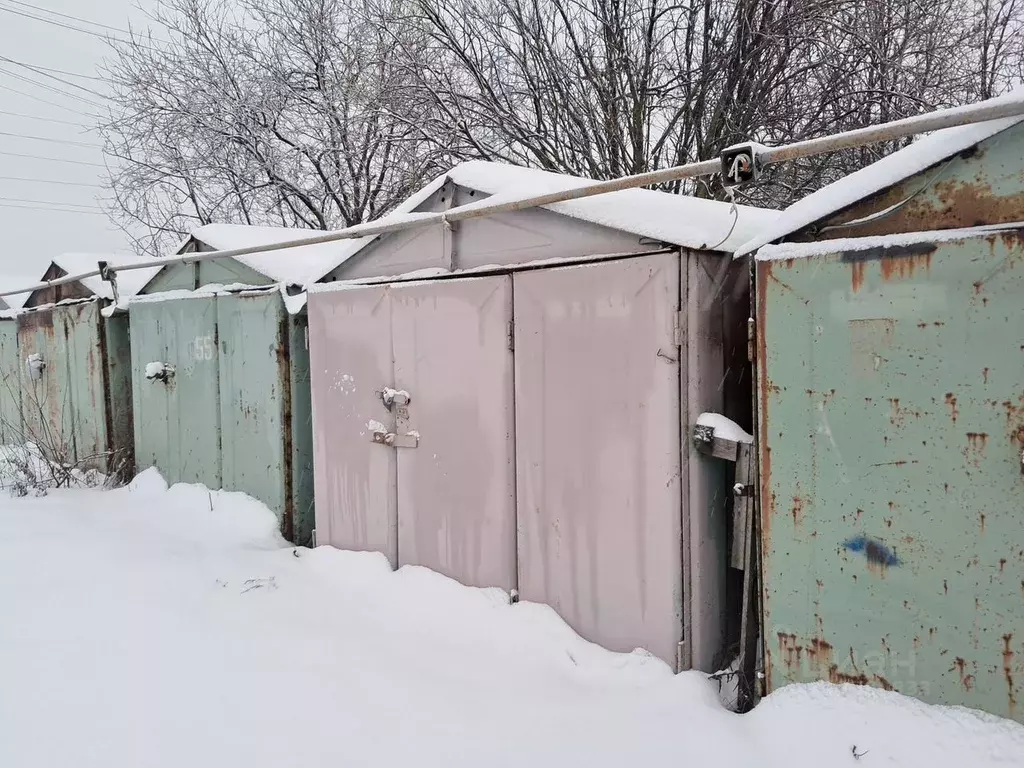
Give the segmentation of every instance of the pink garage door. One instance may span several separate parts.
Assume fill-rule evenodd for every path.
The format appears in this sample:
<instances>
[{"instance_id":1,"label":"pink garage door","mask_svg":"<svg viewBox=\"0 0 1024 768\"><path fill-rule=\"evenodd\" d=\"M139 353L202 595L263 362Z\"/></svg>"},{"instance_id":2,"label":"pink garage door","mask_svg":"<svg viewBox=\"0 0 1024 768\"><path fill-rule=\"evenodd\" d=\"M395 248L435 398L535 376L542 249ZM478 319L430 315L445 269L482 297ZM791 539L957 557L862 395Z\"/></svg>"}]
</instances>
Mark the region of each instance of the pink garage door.
<instances>
[{"instance_id":1,"label":"pink garage door","mask_svg":"<svg viewBox=\"0 0 1024 768\"><path fill-rule=\"evenodd\" d=\"M312 402L314 418L314 460L317 542L342 549L384 552L394 566L398 563L397 530L396 451L371 442L375 423L392 432L396 421L381 399L382 390L393 383L391 332L391 301L387 287L373 286L354 290L310 294L308 301Z\"/></svg>"},{"instance_id":2,"label":"pink garage door","mask_svg":"<svg viewBox=\"0 0 1024 768\"><path fill-rule=\"evenodd\" d=\"M682 630L679 356L674 330L679 304L679 256L663 255L514 275L515 319L515 390L519 573L522 599L548 603L584 637L614 650L628 651L642 646L674 665Z\"/></svg>"},{"instance_id":3,"label":"pink garage door","mask_svg":"<svg viewBox=\"0 0 1024 768\"><path fill-rule=\"evenodd\" d=\"M317 541L343 549L385 551L393 565L423 565L472 586L516 586L511 324L511 277L499 277L368 287L310 294L309 301L311 369L315 435ZM374 430L395 436L386 442L374 441ZM387 392L392 405L386 406L382 394Z\"/></svg>"},{"instance_id":4,"label":"pink garage door","mask_svg":"<svg viewBox=\"0 0 1024 768\"><path fill-rule=\"evenodd\" d=\"M512 279L503 276L392 286L395 387L409 393L407 429L420 437L417 448L398 448L399 564L423 565L470 585L516 588L516 538L512 353L509 346L512 309Z\"/></svg>"}]
</instances>

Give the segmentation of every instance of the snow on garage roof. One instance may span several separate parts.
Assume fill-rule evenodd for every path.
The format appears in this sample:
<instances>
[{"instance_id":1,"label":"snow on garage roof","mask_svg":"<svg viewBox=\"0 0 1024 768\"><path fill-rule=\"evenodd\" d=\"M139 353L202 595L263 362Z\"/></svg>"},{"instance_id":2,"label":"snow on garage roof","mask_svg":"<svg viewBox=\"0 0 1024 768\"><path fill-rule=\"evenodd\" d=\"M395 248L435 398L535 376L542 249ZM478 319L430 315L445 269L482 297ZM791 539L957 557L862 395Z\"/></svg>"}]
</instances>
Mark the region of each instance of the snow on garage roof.
<instances>
[{"instance_id":1,"label":"snow on garage roof","mask_svg":"<svg viewBox=\"0 0 1024 768\"><path fill-rule=\"evenodd\" d=\"M945 129L931 133L908 146L803 198L790 206L775 220L738 248L735 255L742 256L819 221L981 142L1022 121L1024 117L1012 117ZM1005 96L993 99L989 103L1020 100L1024 89L1016 89Z\"/></svg>"},{"instance_id":2,"label":"snow on garage roof","mask_svg":"<svg viewBox=\"0 0 1024 768\"><path fill-rule=\"evenodd\" d=\"M233 257L239 262L275 282L304 284L310 274L318 272L324 266L321 276L331 269L328 265L338 260L349 242L338 241L329 243L319 243L276 251ZM215 250L224 250L269 245L320 235L322 231L293 228L220 223L211 223L194 230L191 236Z\"/></svg>"},{"instance_id":3,"label":"snow on garage roof","mask_svg":"<svg viewBox=\"0 0 1024 768\"><path fill-rule=\"evenodd\" d=\"M773 222L780 214L776 211L736 205L737 219L733 228L734 215L728 203L644 189L631 189L541 206L562 215L683 247L730 251ZM492 195L510 199L573 189L591 184L594 180L505 164L482 161L469 161L454 167L447 175L455 184Z\"/></svg>"},{"instance_id":4,"label":"snow on garage roof","mask_svg":"<svg viewBox=\"0 0 1024 768\"><path fill-rule=\"evenodd\" d=\"M238 261L275 282L305 286L319 280L376 238L372 236L319 243L263 253L233 257ZM217 250L224 250L273 244L322 235L324 231L295 228L212 223L192 231L192 237ZM388 215L377 221L385 221L392 216L412 211L444 184L445 177L441 176L409 198Z\"/></svg>"},{"instance_id":5,"label":"snow on garage roof","mask_svg":"<svg viewBox=\"0 0 1024 768\"><path fill-rule=\"evenodd\" d=\"M99 261L105 261L116 270L119 265L135 263L140 260L138 256L130 253L110 254L64 253L50 260L69 275L74 275L97 270ZM117 284L120 297L125 298L136 295L160 270L160 265L151 268L137 269L117 273ZM98 297L110 300L114 299L111 285L98 276L81 279L82 284Z\"/></svg>"}]
</instances>

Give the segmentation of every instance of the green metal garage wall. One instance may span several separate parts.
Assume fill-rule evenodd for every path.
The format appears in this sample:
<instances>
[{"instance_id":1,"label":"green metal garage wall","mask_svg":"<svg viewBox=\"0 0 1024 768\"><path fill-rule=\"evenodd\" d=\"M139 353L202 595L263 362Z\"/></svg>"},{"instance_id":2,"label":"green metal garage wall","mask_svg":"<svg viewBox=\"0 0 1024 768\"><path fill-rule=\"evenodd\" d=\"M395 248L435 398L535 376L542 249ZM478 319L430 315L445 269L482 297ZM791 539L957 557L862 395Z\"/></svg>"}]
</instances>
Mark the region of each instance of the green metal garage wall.
<instances>
[{"instance_id":1,"label":"green metal garage wall","mask_svg":"<svg viewBox=\"0 0 1024 768\"><path fill-rule=\"evenodd\" d=\"M807 257L757 262L760 467L764 593L764 640L769 688L816 679L876 685L937 703L966 705L1024 722L1024 247L1019 229L996 232L981 230L946 242L929 234L897 246L851 240L805 246ZM799 255L801 246L784 246Z\"/></svg>"},{"instance_id":2,"label":"green metal garage wall","mask_svg":"<svg viewBox=\"0 0 1024 768\"><path fill-rule=\"evenodd\" d=\"M133 332L133 382L136 417L136 440L139 466L157 466L170 482L198 482L214 488L245 492L263 502L280 516L283 535L299 544L309 543L312 529L312 439L305 318L288 316L278 290L164 299L155 298L133 302L129 309ZM174 370L165 380L145 378L149 363L161 363Z\"/></svg>"}]
</instances>

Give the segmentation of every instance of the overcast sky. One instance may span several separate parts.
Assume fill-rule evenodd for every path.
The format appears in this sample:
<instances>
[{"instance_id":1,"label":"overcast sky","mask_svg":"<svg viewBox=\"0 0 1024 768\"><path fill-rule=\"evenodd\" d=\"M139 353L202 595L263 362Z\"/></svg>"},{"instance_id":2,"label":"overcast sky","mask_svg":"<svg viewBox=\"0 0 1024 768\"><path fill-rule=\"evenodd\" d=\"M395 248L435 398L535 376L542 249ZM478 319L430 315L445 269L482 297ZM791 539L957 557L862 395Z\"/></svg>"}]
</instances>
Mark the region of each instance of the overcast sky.
<instances>
[{"instance_id":1,"label":"overcast sky","mask_svg":"<svg viewBox=\"0 0 1024 768\"><path fill-rule=\"evenodd\" d=\"M141 7L154 7L158 0L0 0L0 119L0 219L3 236L0 258L0 280L31 280L38 279L53 255L65 252L108 252L128 250L127 240L97 207L108 194L103 187L106 172L98 134L89 128L97 122L89 114L102 114L103 98L16 65L10 61L97 77L99 66L109 50L104 39L59 24L103 34L117 34L99 27L47 12L56 12L121 29L147 24ZM103 94L107 89L102 81L49 72L56 77ZM19 78L26 78L44 84L44 88ZM49 18L52 24L25 15Z\"/></svg>"}]
</instances>

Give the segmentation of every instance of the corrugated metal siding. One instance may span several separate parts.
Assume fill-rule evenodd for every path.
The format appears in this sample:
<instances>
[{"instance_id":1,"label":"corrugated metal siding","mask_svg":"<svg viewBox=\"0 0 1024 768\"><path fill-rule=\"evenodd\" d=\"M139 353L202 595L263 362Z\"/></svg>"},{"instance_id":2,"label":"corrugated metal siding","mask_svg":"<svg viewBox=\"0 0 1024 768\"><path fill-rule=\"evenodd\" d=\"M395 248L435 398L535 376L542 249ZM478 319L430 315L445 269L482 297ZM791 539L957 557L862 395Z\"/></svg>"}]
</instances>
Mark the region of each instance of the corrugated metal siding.
<instances>
[{"instance_id":1,"label":"corrugated metal siding","mask_svg":"<svg viewBox=\"0 0 1024 768\"><path fill-rule=\"evenodd\" d=\"M901 248L876 249L757 264L758 380L764 591L764 637L769 689L793 682L822 679L882 686L937 703L965 705L1024 721L1024 535L1022 455L1024 444L1024 251L1018 232Z\"/></svg>"}]
</instances>

